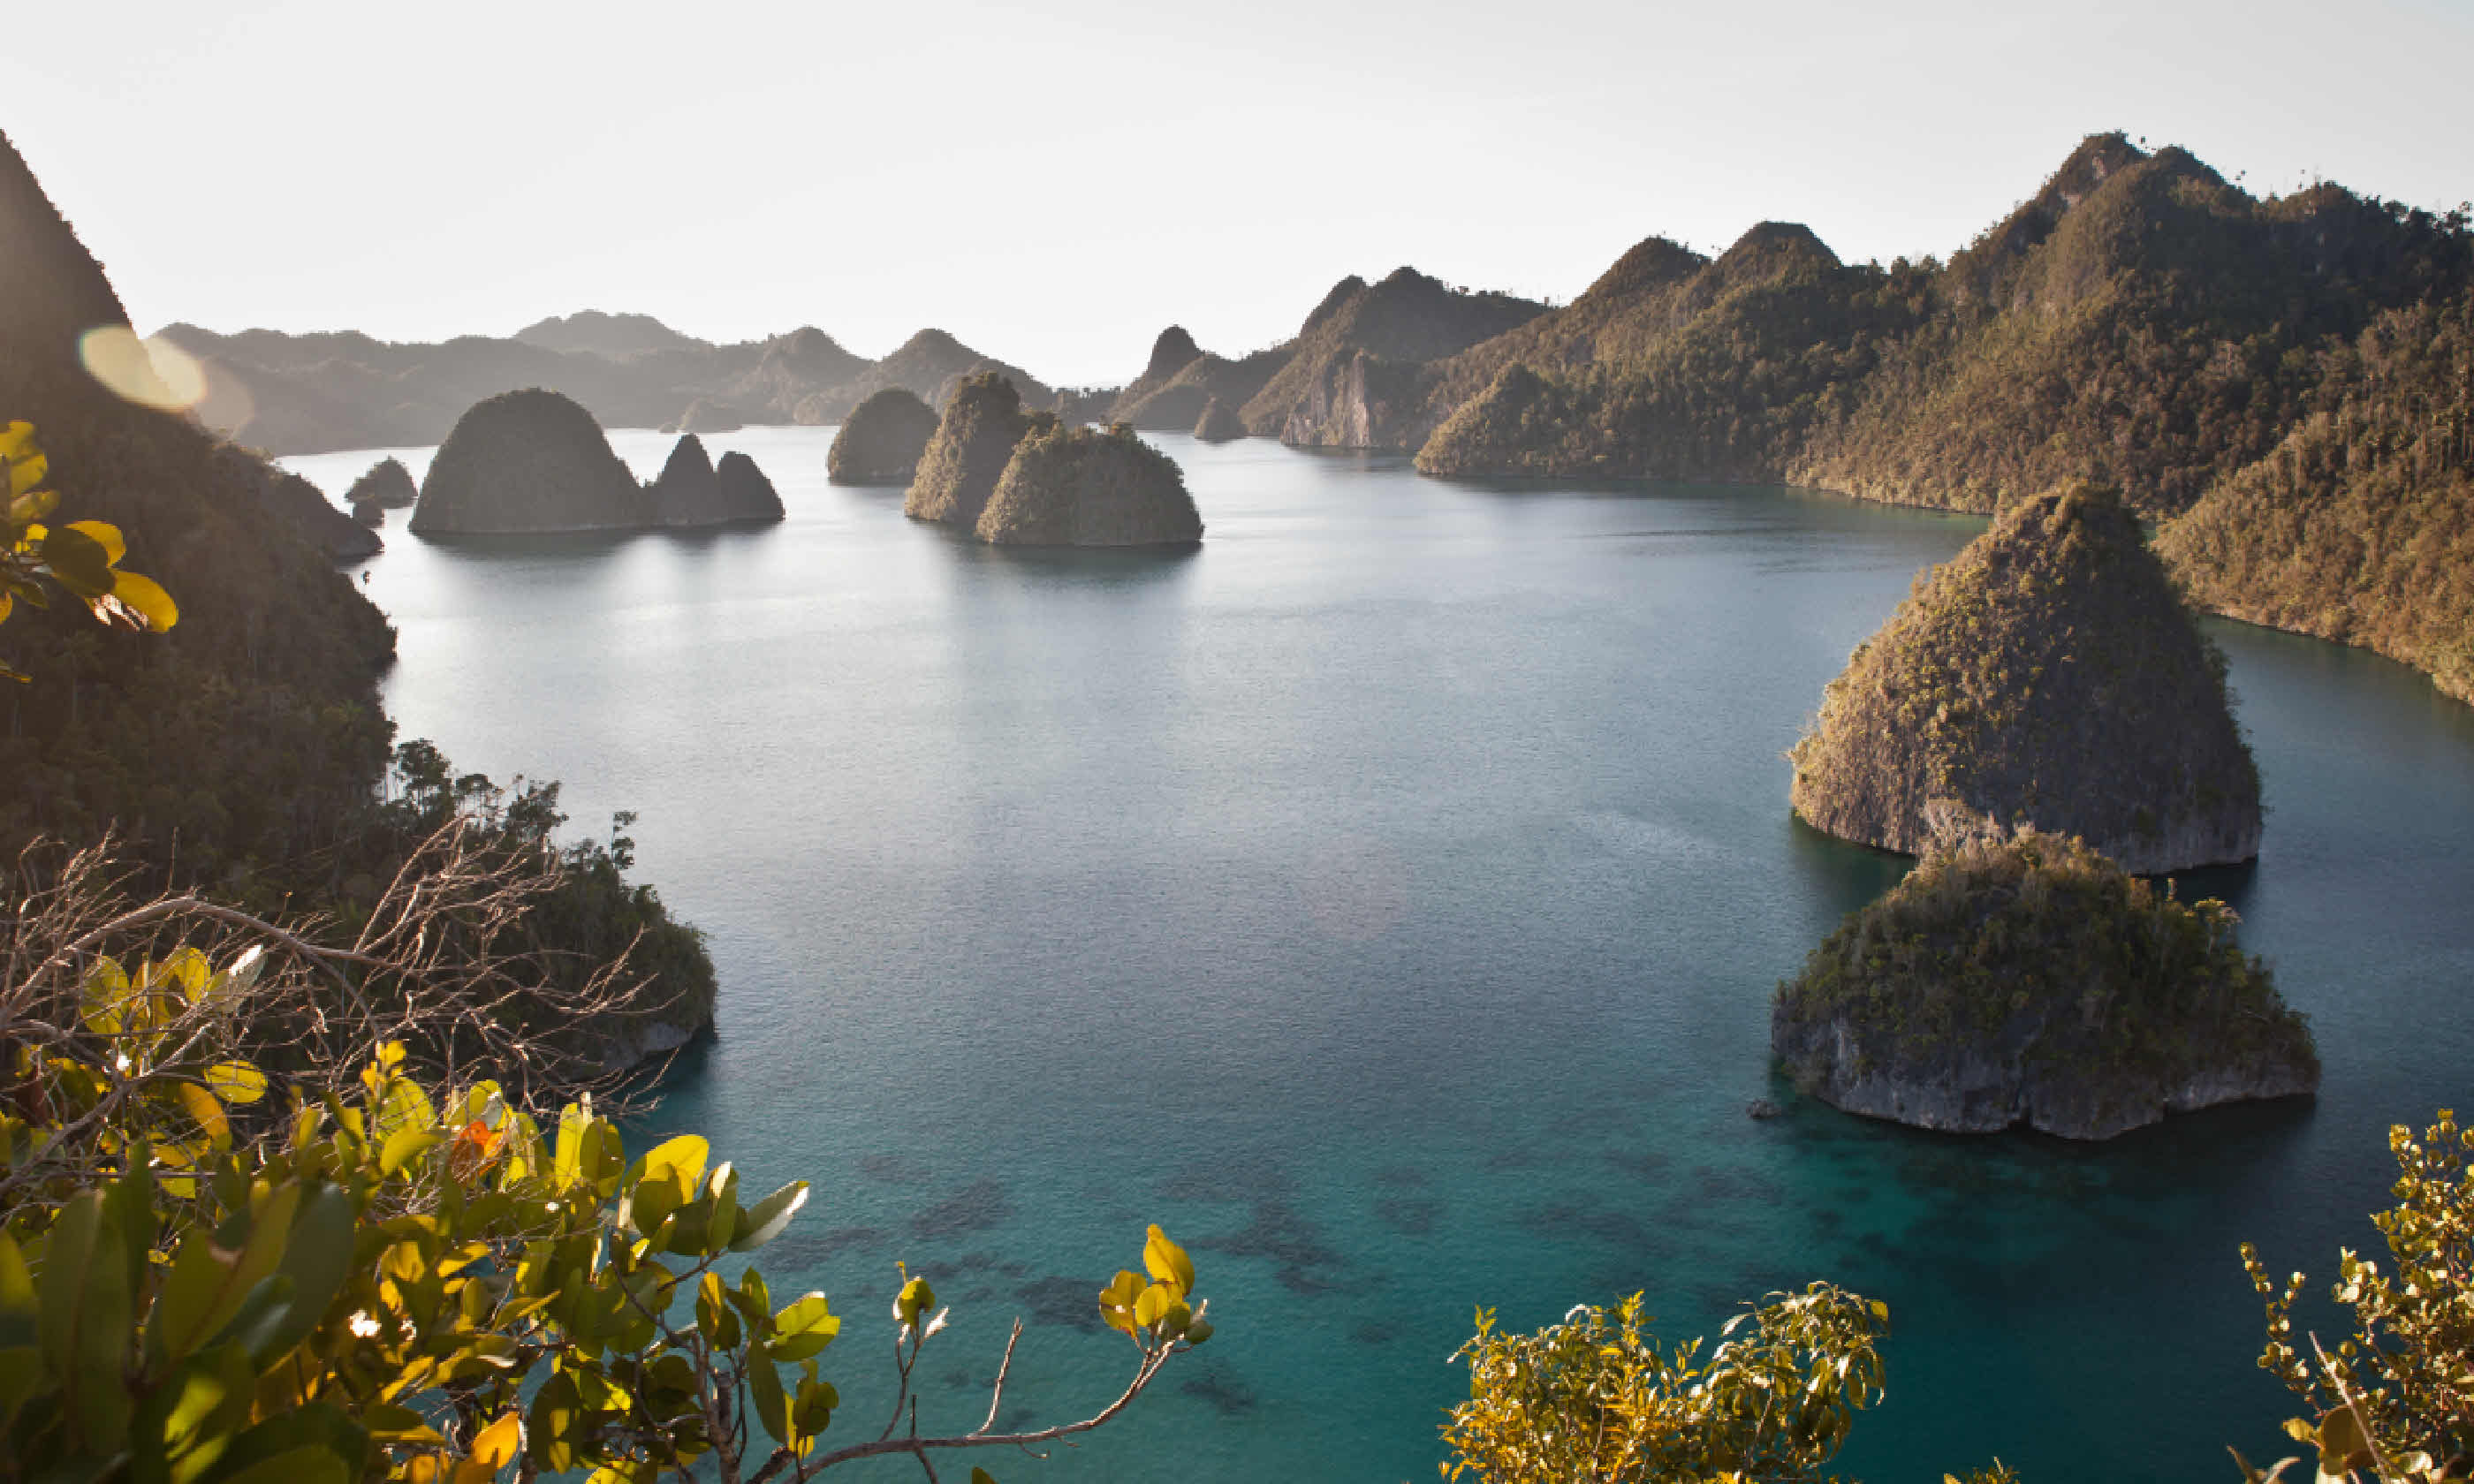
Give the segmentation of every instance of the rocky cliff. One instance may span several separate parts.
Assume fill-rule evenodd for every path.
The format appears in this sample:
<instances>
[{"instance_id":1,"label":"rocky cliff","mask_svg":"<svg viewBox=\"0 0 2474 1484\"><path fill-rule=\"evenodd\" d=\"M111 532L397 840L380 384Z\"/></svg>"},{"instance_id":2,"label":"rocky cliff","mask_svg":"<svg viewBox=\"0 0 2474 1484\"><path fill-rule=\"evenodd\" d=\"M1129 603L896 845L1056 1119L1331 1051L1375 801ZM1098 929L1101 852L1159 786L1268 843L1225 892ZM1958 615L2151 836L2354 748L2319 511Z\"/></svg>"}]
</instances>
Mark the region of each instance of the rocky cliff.
<instances>
[{"instance_id":1,"label":"rocky cliff","mask_svg":"<svg viewBox=\"0 0 2474 1484\"><path fill-rule=\"evenodd\" d=\"M828 454L828 475L834 483L856 485L909 485L938 424L938 416L925 401L906 388L893 387L880 390L856 406L839 427Z\"/></svg>"},{"instance_id":2,"label":"rocky cliff","mask_svg":"<svg viewBox=\"0 0 2474 1484\"><path fill-rule=\"evenodd\" d=\"M2076 486L2018 503L1950 562L1919 578L1912 596L1828 686L1818 717L1793 753L1792 807L1817 829L1880 848L1916 855L1973 837L2004 838L2022 826L2079 836L2130 870L2146 874L2252 858L2259 849L2262 816L2257 770L2231 714L2221 657L2199 632L2146 541L2138 519L2112 491Z\"/></svg>"},{"instance_id":3,"label":"rocky cliff","mask_svg":"<svg viewBox=\"0 0 2474 1484\"><path fill-rule=\"evenodd\" d=\"M1018 444L1040 415L1026 413L1014 382L1000 373L982 372L964 378L946 406L935 432L922 454L905 502L905 514L912 518L952 524L966 530L974 529Z\"/></svg>"},{"instance_id":4,"label":"rocky cliff","mask_svg":"<svg viewBox=\"0 0 2474 1484\"><path fill-rule=\"evenodd\" d=\"M1433 424L1416 392L1420 368L1506 332L1544 313L1545 305L1513 296L1449 288L1429 275L1405 266L1370 286L1353 276L1343 280L1310 315L1283 364L1241 409L1249 430L1302 445L1416 447Z\"/></svg>"},{"instance_id":5,"label":"rocky cliff","mask_svg":"<svg viewBox=\"0 0 2474 1484\"><path fill-rule=\"evenodd\" d=\"M1175 461L1141 441L1129 426L1120 423L1104 430L1055 425L1033 430L1018 443L974 528L979 539L996 544L1104 546L1189 544L1201 540L1203 524Z\"/></svg>"},{"instance_id":6,"label":"rocky cliff","mask_svg":"<svg viewBox=\"0 0 2474 1484\"><path fill-rule=\"evenodd\" d=\"M2186 905L2071 839L2029 833L1928 858L1880 900L1850 916L1774 998L1772 1050L1803 1090L1845 1111L1947 1132L1996 1132L2021 1125L2070 1138L2099 1139L2214 1103L2311 1093L2318 1086L2319 1063L2305 1018L2284 1005L2265 966L2235 945L2236 917L2219 901Z\"/></svg>"},{"instance_id":7,"label":"rocky cliff","mask_svg":"<svg viewBox=\"0 0 2474 1484\"><path fill-rule=\"evenodd\" d=\"M556 392L533 389L500 394L477 403L458 420L430 465L408 526L416 536L440 536L632 530L657 524L650 495L613 452L599 425L582 406Z\"/></svg>"}]
</instances>

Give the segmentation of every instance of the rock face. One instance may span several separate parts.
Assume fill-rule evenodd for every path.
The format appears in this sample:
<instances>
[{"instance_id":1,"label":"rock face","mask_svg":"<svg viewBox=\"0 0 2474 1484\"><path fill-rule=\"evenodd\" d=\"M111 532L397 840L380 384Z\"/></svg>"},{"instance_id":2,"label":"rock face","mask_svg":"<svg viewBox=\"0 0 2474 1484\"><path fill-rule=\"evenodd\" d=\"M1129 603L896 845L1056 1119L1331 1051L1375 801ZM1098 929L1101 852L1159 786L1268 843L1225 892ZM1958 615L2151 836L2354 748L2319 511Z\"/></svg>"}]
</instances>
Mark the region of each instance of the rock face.
<instances>
[{"instance_id":1,"label":"rock face","mask_svg":"<svg viewBox=\"0 0 2474 1484\"><path fill-rule=\"evenodd\" d=\"M418 498L418 488L405 466L398 459L390 457L375 465L356 479L347 491L346 500L352 506L370 501L382 509L410 508Z\"/></svg>"},{"instance_id":2,"label":"rock face","mask_svg":"<svg viewBox=\"0 0 2474 1484\"><path fill-rule=\"evenodd\" d=\"M734 409L711 399L699 397L689 404L674 425L663 430L692 434L737 431L746 424Z\"/></svg>"},{"instance_id":3,"label":"rock face","mask_svg":"<svg viewBox=\"0 0 2474 1484\"><path fill-rule=\"evenodd\" d=\"M1526 323L1545 312L1545 305L1512 296L1454 289L1405 266L1372 285L1353 275L1339 282L1305 322L1287 359L1240 410L1249 429L1298 445L1353 447L1416 446L1433 425L1421 390L1427 366Z\"/></svg>"},{"instance_id":4,"label":"rock face","mask_svg":"<svg viewBox=\"0 0 2474 1484\"><path fill-rule=\"evenodd\" d=\"M719 515L718 523L738 524L779 522L786 515L777 491L749 455L733 450L724 453L716 469Z\"/></svg>"},{"instance_id":5,"label":"rock face","mask_svg":"<svg viewBox=\"0 0 2474 1484\"><path fill-rule=\"evenodd\" d=\"M2154 874L2256 856L2262 825L2258 773L2229 709L2222 658L2200 633L2147 545L2137 517L2110 491L2079 486L2019 502L1952 562L1920 578L1913 595L1829 687L1814 726L1793 751L1792 807L1808 823L1831 835L1917 855L1971 838L2002 839L2023 826L2078 836L2132 872Z\"/></svg>"},{"instance_id":6,"label":"rock face","mask_svg":"<svg viewBox=\"0 0 2474 1484\"><path fill-rule=\"evenodd\" d=\"M1202 522L1175 461L1141 441L1129 426L1120 423L1104 430L1057 425L1034 430L1018 443L974 529L980 539L996 544L1104 546L1189 544L1201 539Z\"/></svg>"},{"instance_id":7,"label":"rock face","mask_svg":"<svg viewBox=\"0 0 2474 1484\"><path fill-rule=\"evenodd\" d=\"M583 407L560 394L538 388L493 395L469 409L442 444L424 480L408 529L420 536L546 533L637 529L655 524L651 497L613 452L599 425Z\"/></svg>"},{"instance_id":8,"label":"rock face","mask_svg":"<svg viewBox=\"0 0 2474 1484\"><path fill-rule=\"evenodd\" d=\"M854 408L838 430L828 455L828 473L834 483L853 485L910 485L924 452L938 426L938 415L915 394L902 387L889 387L877 392Z\"/></svg>"},{"instance_id":9,"label":"rock face","mask_svg":"<svg viewBox=\"0 0 2474 1484\"><path fill-rule=\"evenodd\" d=\"M353 502L351 507L351 518L361 525L375 530L384 525L385 508L375 501L362 500Z\"/></svg>"},{"instance_id":10,"label":"rock face","mask_svg":"<svg viewBox=\"0 0 2474 1484\"><path fill-rule=\"evenodd\" d=\"M1217 443L1237 440L1248 436L1245 424L1236 412L1216 397L1207 401L1193 430L1193 436L1203 442Z\"/></svg>"},{"instance_id":11,"label":"rock face","mask_svg":"<svg viewBox=\"0 0 2474 1484\"><path fill-rule=\"evenodd\" d=\"M1010 379L994 371L966 376L959 384L920 458L905 504L906 515L974 530L1013 453L1038 415L1023 412L1021 395Z\"/></svg>"},{"instance_id":12,"label":"rock face","mask_svg":"<svg viewBox=\"0 0 2474 1484\"><path fill-rule=\"evenodd\" d=\"M2312 1093L2320 1065L2305 1018L2283 1004L2264 965L2234 944L2235 916L2219 901L2184 905L2072 839L2029 832L1999 844L1974 843L1926 861L1880 900L1850 916L1773 1001L1772 1050L1803 1090L1846 1111L1947 1132L1995 1132L2021 1125L2070 1138L2098 1139L2215 1103Z\"/></svg>"}]
</instances>

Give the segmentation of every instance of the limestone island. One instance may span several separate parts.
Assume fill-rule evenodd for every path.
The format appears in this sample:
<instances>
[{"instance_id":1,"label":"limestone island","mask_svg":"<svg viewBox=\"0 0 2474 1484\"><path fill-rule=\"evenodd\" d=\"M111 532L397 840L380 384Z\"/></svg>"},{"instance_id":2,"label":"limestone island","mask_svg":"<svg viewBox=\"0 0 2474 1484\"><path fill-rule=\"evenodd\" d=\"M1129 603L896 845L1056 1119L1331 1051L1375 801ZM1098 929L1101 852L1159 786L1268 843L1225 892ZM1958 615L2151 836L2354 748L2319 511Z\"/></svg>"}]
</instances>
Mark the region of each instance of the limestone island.
<instances>
[{"instance_id":1,"label":"limestone island","mask_svg":"<svg viewBox=\"0 0 2474 1484\"><path fill-rule=\"evenodd\" d=\"M962 377L920 458L905 502L905 514L913 519L939 522L973 531L1020 441L1036 426L1054 425L1054 416L1025 412L1016 386L1001 373L989 371Z\"/></svg>"},{"instance_id":2,"label":"limestone island","mask_svg":"<svg viewBox=\"0 0 2474 1484\"><path fill-rule=\"evenodd\" d=\"M354 481L346 493L346 502L355 508L366 501L383 509L409 508L415 504L419 491L406 467L398 459L390 456L372 467Z\"/></svg>"},{"instance_id":3,"label":"limestone island","mask_svg":"<svg viewBox=\"0 0 2474 1484\"><path fill-rule=\"evenodd\" d=\"M779 522L785 512L771 484L743 453L726 452L717 467L710 459L700 438L690 432L679 437L659 476L646 488L651 503L651 524L669 529L697 528L716 525Z\"/></svg>"},{"instance_id":4,"label":"limestone island","mask_svg":"<svg viewBox=\"0 0 2474 1484\"><path fill-rule=\"evenodd\" d=\"M674 447L662 475L650 486L638 484L588 410L559 393L531 388L492 396L467 410L441 446L421 487L408 528L421 537L579 533L689 528L782 519L782 508L769 484L743 455L727 454L717 469L709 463L700 441L688 434Z\"/></svg>"},{"instance_id":5,"label":"limestone island","mask_svg":"<svg viewBox=\"0 0 2474 1484\"><path fill-rule=\"evenodd\" d=\"M1248 436L1247 427L1237 412L1216 397L1212 397L1206 403L1193 430L1193 436L1201 442L1219 443L1239 440Z\"/></svg>"},{"instance_id":6,"label":"limestone island","mask_svg":"<svg viewBox=\"0 0 2474 1484\"><path fill-rule=\"evenodd\" d=\"M385 516L385 508L376 502L370 500L354 501L351 507L351 517L361 525L375 530L383 527Z\"/></svg>"},{"instance_id":7,"label":"limestone island","mask_svg":"<svg viewBox=\"0 0 2474 1484\"><path fill-rule=\"evenodd\" d=\"M2022 1125L2064 1137L2097 1140L2212 1104L2313 1093L2321 1069L2306 1018L2284 1004L2264 963L2243 953L2233 938L2238 918L2219 900L2185 904L2072 838L2025 831L2002 843L1974 842L1927 859L1882 898L1847 918L1775 995L1771 1049L1803 1091L1848 1112L1947 1132L1995 1132Z\"/></svg>"},{"instance_id":8,"label":"limestone island","mask_svg":"<svg viewBox=\"0 0 2474 1484\"><path fill-rule=\"evenodd\" d=\"M2229 707L2224 659L2183 606L2132 514L2111 491L2078 485L2018 502L1953 560L1920 578L1912 595L1828 687L1818 717L1793 752L1793 810L1821 831L1900 853L1920 854L1971 838L2004 840L2021 827L2077 836L2129 871L2145 875L2255 857L2262 831L2259 776Z\"/></svg>"},{"instance_id":9,"label":"limestone island","mask_svg":"<svg viewBox=\"0 0 2474 1484\"><path fill-rule=\"evenodd\" d=\"M1056 425L1031 431L1015 448L974 530L981 540L996 544L1121 546L1191 544L1201 540L1203 523L1174 460L1143 442L1127 423L1116 423L1104 430Z\"/></svg>"},{"instance_id":10,"label":"limestone island","mask_svg":"<svg viewBox=\"0 0 2474 1484\"><path fill-rule=\"evenodd\" d=\"M938 414L908 388L887 387L871 395L851 411L838 429L828 454L828 475L833 483L850 485L910 485L921 457L938 426Z\"/></svg>"}]
</instances>

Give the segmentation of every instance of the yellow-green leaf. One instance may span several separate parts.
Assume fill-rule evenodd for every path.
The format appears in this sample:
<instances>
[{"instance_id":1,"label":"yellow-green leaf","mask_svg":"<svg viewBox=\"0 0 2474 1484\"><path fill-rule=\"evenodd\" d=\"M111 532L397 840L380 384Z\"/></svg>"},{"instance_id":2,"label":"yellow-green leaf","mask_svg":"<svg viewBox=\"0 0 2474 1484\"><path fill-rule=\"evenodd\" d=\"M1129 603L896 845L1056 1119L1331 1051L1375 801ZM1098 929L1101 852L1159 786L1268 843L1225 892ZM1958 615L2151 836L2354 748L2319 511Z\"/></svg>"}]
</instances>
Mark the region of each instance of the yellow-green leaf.
<instances>
[{"instance_id":1,"label":"yellow-green leaf","mask_svg":"<svg viewBox=\"0 0 2474 1484\"><path fill-rule=\"evenodd\" d=\"M70 523L66 529L80 532L104 549L108 563L116 564L126 554L125 539L117 527L107 522L96 520L81 520ZM12 466L12 483L18 467Z\"/></svg>"},{"instance_id":2,"label":"yellow-green leaf","mask_svg":"<svg viewBox=\"0 0 2474 1484\"><path fill-rule=\"evenodd\" d=\"M180 610L172 596L155 581L140 574L114 569L110 595L122 605L143 618L148 628L155 633L167 631L179 622Z\"/></svg>"},{"instance_id":3,"label":"yellow-green leaf","mask_svg":"<svg viewBox=\"0 0 2474 1484\"><path fill-rule=\"evenodd\" d=\"M1196 1271L1184 1248L1166 1237L1161 1227L1155 1224L1149 1227L1144 1256L1146 1267L1152 1277L1162 1283L1173 1284L1180 1295L1193 1291Z\"/></svg>"},{"instance_id":4,"label":"yellow-green leaf","mask_svg":"<svg viewBox=\"0 0 2474 1484\"><path fill-rule=\"evenodd\" d=\"M217 1064L205 1071L204 1081L221 1101L230 1106L248 1106L262 1098L268 1087L268 1079L264 1073L248 1062L233 1060Z\"/></svg>"}]
</instances>

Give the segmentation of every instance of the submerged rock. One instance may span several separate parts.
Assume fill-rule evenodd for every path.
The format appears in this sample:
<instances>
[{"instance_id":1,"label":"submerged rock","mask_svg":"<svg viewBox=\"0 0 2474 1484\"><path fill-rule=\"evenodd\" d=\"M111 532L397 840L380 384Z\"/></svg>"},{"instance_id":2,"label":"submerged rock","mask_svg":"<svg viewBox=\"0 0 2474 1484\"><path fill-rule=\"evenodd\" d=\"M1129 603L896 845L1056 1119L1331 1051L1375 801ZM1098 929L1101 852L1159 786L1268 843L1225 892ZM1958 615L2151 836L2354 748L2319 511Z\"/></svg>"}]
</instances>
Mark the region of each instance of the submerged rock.
<instances>
[{"instance_id":1,"label":"submerged rock","mask_svg":"<svg viewBox=\"0 0 2474 1484\"><path fill-rule=\"evenodd\" d=\"M1214 396L1208 400L1193 429L1193 436L1201 441L1215 443L1238 440L1247 436L1246 426L1236 411Z\"/></svg>"},{"instance_id":2,"label":"submerged rock","mask_svg":"<svg viewBox=\"0 0 2474 1484\"><path fill-rule=\"evenodd\" d=\"M419 491L406 467L398 458L388 457L372 467L354 481L346 493L347 504L356 506L367 500L383 509L409 508L417 501Z\"/></svg>"},{"instance_id":3,"label":"submerged rock","mask_svg":"<svg viewBox=\"0 0 2474 1484\"><path fill-rule=\"evenodd\" d=\"M957 388L920 459L905 502L905 514L912 518L975 528L1021 438L1031 429L1036 415L1026 413L1013 381L991 371L963 377Z\"/></svg>"},{"instance_id":4,"label":"submerged rock","mask_svg":"<svg viewBox=\"0 0 2474 1484\"><path fill-rule=\"evenodd\" d=\"M833 483L852 485L908 485L912 481L920 459L938 427L938 415L917 395L904 387L887 387L870 395L852 410L839 428L828 453L828 474Z\"/></svg>"},{"instance_id":5,"label":"submerged rock","mask_svg":"<svg viewBox=\"0 0 2474 1484\"><path fill-rule=\"evenodd\" d=\"M2319 1063L2305 1018L2283 1004L2264 965L2234 943L2235 915L2218 900L2186 905L2071 838L2026 832L2000 844L1974 842L1928 859L1881 899L1847 918L1773 1001L1772 1050L1804 1091L1849 1112L1948 1132L1994 1132L2021 1125L2070 1138L2098 1139L2215 1103L2311 1093L2318 1086Z\"/></svg>"},{"instance_id":6,"label":"submerged rock","mask_svg":"<svg viewBox=\"0 0 2474 1484\"><path fill-rule=\"evenodd\" d=\"M1195 543L1201 539L1202 523L1175 461L1143 442L1122 422L1104 430L1057 426L1033 431L1018 444L975 528L980 539L998 544L1108 546Z\"/></svg>"},{"instance_id":7,"label":"submerged rock","mask_svg":"<svg viewBox=\"0 0 2474 1484\"><path fill-rule=\"evenodd\" d=\"M546 533L638 529L652 524L650 497L611 448L598 423L581 405L554 391L532 389L499 394L469 408L442 444L424 480L408 529L420 536Z\"/></svg>"},{"instance_id":8,"label":"submerged rock","mask_svg":"<svg viewBox=\"0 0 2474 1484\"><path fill-rule=\"evenodd\" d=\"M2230 711L2222 657L2199 631L2146 542L2138 519L2111 491L2078 486L2020 502L1951 562L1919 579L1914 594L1829 686L1816 723L1792 753L1794 812L1828 834L1914 855L1972 838L2004 839L2021 827L2077 835L2134 873L2152 874L2256 856L2262 825L2258 773Z\"/></svg>"}]
</instances>

